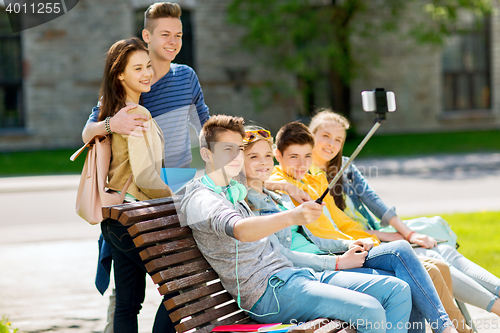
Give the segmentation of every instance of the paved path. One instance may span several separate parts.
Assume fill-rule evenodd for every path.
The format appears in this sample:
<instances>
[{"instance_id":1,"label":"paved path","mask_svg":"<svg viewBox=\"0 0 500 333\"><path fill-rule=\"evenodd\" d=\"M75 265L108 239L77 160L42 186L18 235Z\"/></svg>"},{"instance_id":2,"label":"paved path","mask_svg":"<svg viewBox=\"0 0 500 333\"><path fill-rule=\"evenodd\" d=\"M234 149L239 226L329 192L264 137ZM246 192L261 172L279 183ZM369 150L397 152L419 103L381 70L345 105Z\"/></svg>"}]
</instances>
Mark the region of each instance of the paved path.
<instances>
[{"instance_id":1,"label":"paved path","mask_svg":"<svg viewBox=\"0 0 500 333\"><path fill-rule=\"evenodd\" d=\"M105 324L109 290L104 296L100 296L93 285L97 254L97 238L100 231L98 226L91 226L77 216L73 210L79 176L67 176L7 178L0 178L0 268L0 315L7 315L15 327L19 327L22 332L61 332L76 333L101 332ZM471 161L471 156L425 157L417 159L388 159L373 161L360 160L356 163L360 168L377 165L378 174L373 173L370 182L384 200L398 207L399 214L404 216L445 212L493 210L500 210L500 196L497 190L500 186L500 154L489 154L487 166L479 164L482 159L476 154L475 167L468 166L463 163L452 166L450 161ZM139 321L140 333L150 332L156 309L161 299L154 285L147 279L148 285L146 299ZM482 310L468 306L482 333L500 332L500 329L486 329L487 324L500 326L499 318ZM431 169L411 168L426 159L439 165ZM396 170L387 169L392 165L406 166Z\"/></svg>"},{"instance_id":2,"label":"paved path","mask_svg":"<svg viewBox=\"0 0 500 333\"><path fill-rule=\"evenodd\" d=\"M363 159L356 163L357 167L362 171L369 180L370 185L376 190L378 195L388 204L397 207L398 215L407 216L426 215L444 213L490 211L500 211L500 195L498 191L500 184L500 153L487 154L444 155L407 158Z\"/></svg>"}]
</instances>

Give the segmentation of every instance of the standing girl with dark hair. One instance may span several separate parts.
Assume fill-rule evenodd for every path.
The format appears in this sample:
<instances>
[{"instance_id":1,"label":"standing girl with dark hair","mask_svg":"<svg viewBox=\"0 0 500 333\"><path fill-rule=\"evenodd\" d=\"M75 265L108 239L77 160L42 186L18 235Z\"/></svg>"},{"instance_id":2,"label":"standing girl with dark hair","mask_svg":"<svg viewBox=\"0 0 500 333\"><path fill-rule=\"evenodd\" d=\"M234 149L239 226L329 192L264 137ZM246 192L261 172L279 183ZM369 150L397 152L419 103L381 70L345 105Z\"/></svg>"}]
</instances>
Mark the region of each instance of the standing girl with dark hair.
<instances>
[{"instance_id":1,"label":"standing girl with dark hair","mask_svg":"<svg viewBox=\"0 0 500 333\"><path fill-rule=\"evenodd\" d=\"M169 196L173 195L168 186L161 180L160 174L162 165L164 144L161 130L151 116L148 110L141 106L129 111L129 114L145 115L150 131L142 132L141 128L137 128L144 136L123 135L110 132L109 119L128 103L139 104L140 94L150 90L153 72L147 50L141 40L134 38L121 40L112 45L108 52L100 92L100 101L101 105L99 119L104 121L104 125L112 140L112 156L108 176L108 189L120 192L131 175L132 180L127 190L125 201L138 201ZM111 246L116 290L116 302L113 328L115 332L126 333L138 333L137 317L145 297L145 282L146 270L127 228L114 219L106 219L100 224L105 241ZM160 304L152 332L170 332L173 328L163 304Z\"/></svg>"}]
</instances>

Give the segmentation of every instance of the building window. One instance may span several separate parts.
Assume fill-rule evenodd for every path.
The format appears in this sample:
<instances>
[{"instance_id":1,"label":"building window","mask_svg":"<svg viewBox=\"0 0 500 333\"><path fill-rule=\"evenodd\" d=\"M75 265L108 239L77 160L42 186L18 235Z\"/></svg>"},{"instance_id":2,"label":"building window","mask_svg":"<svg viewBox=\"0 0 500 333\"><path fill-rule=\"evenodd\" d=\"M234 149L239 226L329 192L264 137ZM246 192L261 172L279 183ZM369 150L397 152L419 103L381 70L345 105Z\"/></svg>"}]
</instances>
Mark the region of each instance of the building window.
<instances>
[{"instance_id":1,"label":"building window","mask_svg":"<svg viewBox=\"0 0 500 333\"><path fill-rule=\"evenodd\" d=\"M12 15L10 23L6 12L0 5L0 129L11 128L18 128L24 126L22 107L23 96L22 91L22 64L21 37L20 33L13 33L10 24L19 25L19 16Z\"/></svg>"},{"instance_id":2,"label":"building window","mask_svg":"<svg viewBox=\"0 0 500 333\"><path fill-rule=\"evenodd\" d=\"M454 35L450 37L445 46L442 57L443 71L443 107L445 111L490 109L491 105L490 54L490 28L489 19L485 19L481 24L469 24L472 28L467 29L469 32Z\"/></svg>"},{"instance_id":3,"label":"building window","mask_svg":"<svg viewBox=\"0 0 500 333\"><path fill-rule=\"evenodd\" d=\"M183 44L181 50L174 60L174 63L185 64L195 69L194 62L193 35L192 22L192 18L191 11L182 8L182 14L181 19L183 27L183 35L182 40ZM136 10L135 15L135 26L136 36L142 39L142 31L144 27L144 12L146 11L147 7L142 9Z\"/></svg>"}]
</instances>

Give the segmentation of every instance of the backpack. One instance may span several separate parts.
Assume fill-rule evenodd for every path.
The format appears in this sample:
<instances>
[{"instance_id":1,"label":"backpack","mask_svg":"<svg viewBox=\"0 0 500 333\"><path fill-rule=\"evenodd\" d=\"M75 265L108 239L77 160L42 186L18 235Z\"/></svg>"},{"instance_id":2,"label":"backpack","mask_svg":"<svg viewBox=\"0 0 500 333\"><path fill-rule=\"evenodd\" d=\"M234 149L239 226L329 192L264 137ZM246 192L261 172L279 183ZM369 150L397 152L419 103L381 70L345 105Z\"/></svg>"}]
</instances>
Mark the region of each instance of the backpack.
<instances>
[{"instance_id":1,"label":"backpack","mask_svg":"<svg viewBox=\"0 0 500 333\"><path fill-rule=\"evenodd\" d=\"M70 161L74 161L87 147L88 151L81 175L76 202L76 213L90 224L98 224L103 221L102 206L109 206L123 203L126 192L133 178L131 174L123 189L120 193L106 189L106 182L111 159L111 136L96 135L70 157Z\"/></svg>"}]
</instances>

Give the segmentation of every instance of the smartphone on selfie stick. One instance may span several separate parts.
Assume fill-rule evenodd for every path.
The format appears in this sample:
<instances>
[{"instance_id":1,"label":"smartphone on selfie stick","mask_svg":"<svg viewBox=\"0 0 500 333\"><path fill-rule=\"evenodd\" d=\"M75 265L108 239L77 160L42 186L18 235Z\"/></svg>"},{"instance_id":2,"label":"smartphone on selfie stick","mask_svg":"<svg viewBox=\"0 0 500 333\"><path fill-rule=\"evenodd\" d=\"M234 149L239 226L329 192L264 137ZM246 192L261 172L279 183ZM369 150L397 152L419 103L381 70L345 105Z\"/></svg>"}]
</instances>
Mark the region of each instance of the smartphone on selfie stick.
<instances>
[{"instance_id":1,"label":"smartphone on selfie stick","mask_svg":"<svg viewBox=\"0 0 500 333\"><path fill-rule=\"evenodd\" d=\"M345 170L352 162L379 127L386 118L386 112L394 112L396 109L395 93L391 91L387 91L383 88L377 88L371 91L363 91L361 94L363 110L366 112L375 112L375 124L363 140L358 146L349 159L342 167L340 171L338 172L325 191L316 201L316 203L321 204L324 198L339 179Z\"/></svg>"}]
</instances>

